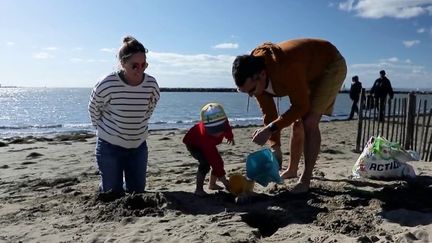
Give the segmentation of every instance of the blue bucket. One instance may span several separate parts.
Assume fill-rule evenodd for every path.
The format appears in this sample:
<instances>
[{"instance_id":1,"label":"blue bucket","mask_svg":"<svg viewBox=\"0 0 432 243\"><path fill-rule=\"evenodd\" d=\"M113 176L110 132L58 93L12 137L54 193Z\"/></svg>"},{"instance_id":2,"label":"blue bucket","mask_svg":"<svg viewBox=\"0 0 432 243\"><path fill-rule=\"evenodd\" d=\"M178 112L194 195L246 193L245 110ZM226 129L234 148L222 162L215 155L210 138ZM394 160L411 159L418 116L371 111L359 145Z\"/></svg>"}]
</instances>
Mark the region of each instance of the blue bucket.
<instances>
[{"instance_id":1,"label":"blue bucket","mask_svg":"<svg viewBox=\"0 0 432 243\"><path fill-rule=\"evenodd\" d=\"M276 158L273 154L270 149L266 148L267 149L260 150L252 153L247 156L246 161L246 169L247 177L255 181L261 185L265 187L270 182L282 183L283 181L279 174L279 164Z\"/></svg>"}]
</instances>

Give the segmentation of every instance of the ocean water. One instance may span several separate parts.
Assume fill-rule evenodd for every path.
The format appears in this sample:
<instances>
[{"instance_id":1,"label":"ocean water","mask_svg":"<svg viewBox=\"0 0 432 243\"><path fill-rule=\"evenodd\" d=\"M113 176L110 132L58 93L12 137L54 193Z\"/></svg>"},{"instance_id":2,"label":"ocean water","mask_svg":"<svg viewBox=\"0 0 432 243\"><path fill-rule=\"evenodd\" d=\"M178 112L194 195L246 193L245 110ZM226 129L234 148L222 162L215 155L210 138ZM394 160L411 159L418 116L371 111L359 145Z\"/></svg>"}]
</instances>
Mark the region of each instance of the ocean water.
<instances>
[{"instance_id":1,"label":"ocean water","mask_svg":"<svg viewBox=\"0 0 432 243\"><path fill-rule=\"evenodd\" d=\"M0 138L31 135L40 136L53 136L58 134L79 131L95 131L91 125L87 109L91 88L0 88ZM254 98L250 98L248 110L248 96L245 94L230 92L219 93L213 92L162 92L160 100L150 121L150 129L165 129L174 128L185 129L190 127L199 120L200 109L206 102L218 102L223 105L232 125L262 124L261 113ZM348 94L340 93L337 98L333 115L329 117L323 117L323 120L345 119L349 115L351 104ZM289 99L285 97L279 100L279 109L284 112L289 106Z\"/></svg>"}]
</instances>

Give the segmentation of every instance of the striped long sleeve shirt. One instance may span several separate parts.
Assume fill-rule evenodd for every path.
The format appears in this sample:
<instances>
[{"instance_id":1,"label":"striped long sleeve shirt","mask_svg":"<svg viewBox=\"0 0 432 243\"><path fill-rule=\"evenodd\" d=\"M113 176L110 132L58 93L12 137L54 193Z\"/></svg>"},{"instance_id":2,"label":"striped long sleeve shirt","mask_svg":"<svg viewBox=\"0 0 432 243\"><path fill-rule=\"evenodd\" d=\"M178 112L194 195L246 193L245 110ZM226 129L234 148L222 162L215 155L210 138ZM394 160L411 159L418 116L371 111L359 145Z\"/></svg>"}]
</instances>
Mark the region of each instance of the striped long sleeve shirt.
<instances>
[{"instance_id":1,"label":"striped long sleeve shirt","mask_svg":"<svg viewBox=\"0 0 432 243\"><path fill-rule=\"evenodd\" d=\"M148 123L151 116L160 97L159 87L154 77L144 74L144 80L139 86L130 86L119 77L119 72L114 72L95 85L91 95L88 107L92 124L96 127L98 137L106 142L126 148L137 148L145 141L148 135Z\"/></svg>"}]
</instances>

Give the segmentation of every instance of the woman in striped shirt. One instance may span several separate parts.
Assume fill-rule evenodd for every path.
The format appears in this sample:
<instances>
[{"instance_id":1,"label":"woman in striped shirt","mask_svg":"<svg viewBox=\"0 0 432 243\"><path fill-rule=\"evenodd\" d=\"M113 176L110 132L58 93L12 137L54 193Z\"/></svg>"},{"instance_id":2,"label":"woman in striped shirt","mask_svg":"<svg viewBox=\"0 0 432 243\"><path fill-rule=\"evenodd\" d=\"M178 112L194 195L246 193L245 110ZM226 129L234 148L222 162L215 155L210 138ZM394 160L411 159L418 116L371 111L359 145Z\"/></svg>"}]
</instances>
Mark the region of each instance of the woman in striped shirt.
<instances>
[{"instance_id":1,"label":"woman in striped shirt","mask_svg":"<svg viewBox=\"0 0 432 243\"><path fill-rule=\"evenodd\" d=\"M123 38L123 43L118 53L120 70L109 75L95 85L90 98L89 109L92 124L96 127L97 134L96 153L96 161L98 165L101 177L101 182L99 187L101 192L110 192L121 197L125 191L130 192L142 193L145 189L148 154L146 139L148 135L148 122L160 97L159 88L155 78L143 72L148 66L146 59L147 50L141 43L131 36Z\"/></svg>"}]
</instances>

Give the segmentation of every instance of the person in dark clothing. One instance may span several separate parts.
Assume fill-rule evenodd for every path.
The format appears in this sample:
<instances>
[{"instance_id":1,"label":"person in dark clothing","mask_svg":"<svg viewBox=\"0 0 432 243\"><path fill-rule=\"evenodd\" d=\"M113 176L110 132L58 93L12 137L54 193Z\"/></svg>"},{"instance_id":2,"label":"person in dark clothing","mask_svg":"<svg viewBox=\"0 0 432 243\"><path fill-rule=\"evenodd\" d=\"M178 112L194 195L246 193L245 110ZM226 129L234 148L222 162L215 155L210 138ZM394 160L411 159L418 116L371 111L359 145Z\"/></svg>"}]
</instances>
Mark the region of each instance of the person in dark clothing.
<instances>
[{"instance_id":1,"label":"person in dark clothing","mask_svg":"<svg viewBox=\"0 0 432 243\"><path fill-rule=\"evenodd\" d=\"M390 80L385 76L386 74L385 70L381 70L380 73L380 78L377 79L372 87L370 91L374 98L379 111L379 115L378 117L379 121L384 121L385 107L387 96L388 94L390 99L393 99L394 94L392 86Z\"/></svg>"},{"instance_id":2,"label":"person in dark clothing","mask_svg":"<svg viewBox=\"0 0 432 243\"><path fill-rule=\"evenodd\" d=\"M353 76L352 78L352 82L350 90L350 99L353 101L350 114L348 118L348 120L349 120L353 119L354 113L357 113L358 115L358 103L360 96L361 91L362 89L362 85L360 81L359 80L358 76Z\"/></svg>"}]
</instances>

